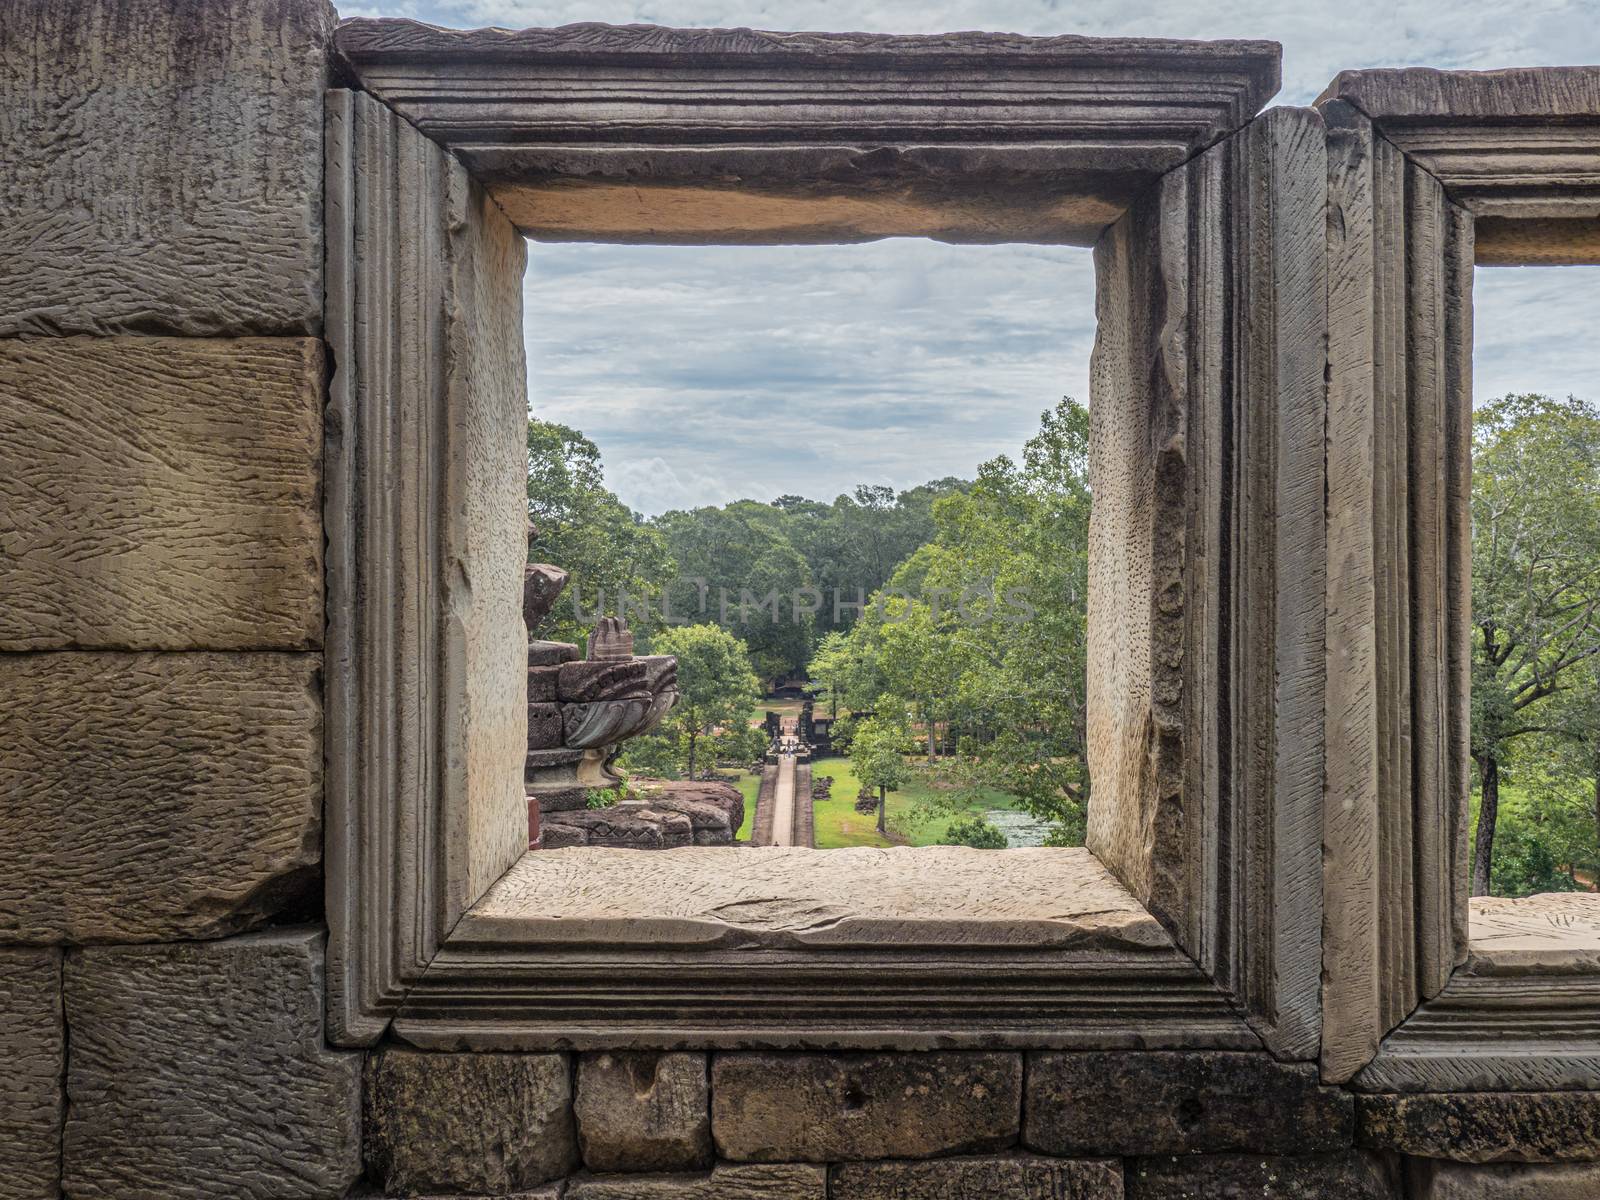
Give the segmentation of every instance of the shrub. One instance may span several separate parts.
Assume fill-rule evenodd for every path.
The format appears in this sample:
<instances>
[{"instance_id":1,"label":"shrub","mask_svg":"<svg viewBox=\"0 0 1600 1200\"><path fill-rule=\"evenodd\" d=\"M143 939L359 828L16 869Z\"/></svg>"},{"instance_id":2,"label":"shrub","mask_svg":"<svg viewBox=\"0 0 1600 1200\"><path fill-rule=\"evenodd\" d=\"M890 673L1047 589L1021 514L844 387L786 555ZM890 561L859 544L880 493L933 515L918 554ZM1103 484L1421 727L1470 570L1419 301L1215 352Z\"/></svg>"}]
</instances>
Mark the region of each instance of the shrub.
<instances>
[{"instance_id":1,"label":"shrub","mask_svg":"<svg viewBox=\"0 0 1600 1200\"><path fill-rule=\"evenodd\" d=\"M962 845L980 849L999 849L1008 847L1008 840L1003 832L991 824L981 814L953 820L939 843L946 845Z\"/></svg>"}]
</instances>

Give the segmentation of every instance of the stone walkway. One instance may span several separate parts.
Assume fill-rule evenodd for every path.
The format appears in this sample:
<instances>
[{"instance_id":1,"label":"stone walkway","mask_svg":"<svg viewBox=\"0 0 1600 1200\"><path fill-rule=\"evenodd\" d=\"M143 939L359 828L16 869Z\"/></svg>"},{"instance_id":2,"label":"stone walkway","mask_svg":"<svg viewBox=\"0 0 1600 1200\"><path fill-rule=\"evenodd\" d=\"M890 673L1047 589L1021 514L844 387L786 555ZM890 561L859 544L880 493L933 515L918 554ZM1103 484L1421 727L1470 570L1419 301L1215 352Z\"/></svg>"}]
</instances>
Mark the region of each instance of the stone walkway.
<instances>
[{"instance_id":1,"label":"stone walkway","mask_svg":"<svg viewBox=\"0 0 1600 1200\"><path fill-rule=\"evenodd\" d=\"M774 796L774 809L771 845L780 846L790 846L794 844L795 793L795 755L785 753L779 757L778 774Z\"/></svg>"}]
</instances>

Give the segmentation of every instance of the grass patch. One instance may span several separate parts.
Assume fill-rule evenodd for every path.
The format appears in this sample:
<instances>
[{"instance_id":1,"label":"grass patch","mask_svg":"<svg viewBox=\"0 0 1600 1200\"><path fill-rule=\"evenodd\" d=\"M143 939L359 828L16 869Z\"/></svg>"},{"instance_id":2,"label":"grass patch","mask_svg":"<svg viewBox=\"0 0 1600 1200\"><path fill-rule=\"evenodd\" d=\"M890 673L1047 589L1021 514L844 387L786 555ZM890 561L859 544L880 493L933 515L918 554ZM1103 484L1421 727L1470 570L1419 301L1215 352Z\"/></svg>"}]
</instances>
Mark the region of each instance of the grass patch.
<instances>
[{"instance_id":1,"label":"grass patch","mask_svg":"<svg viewBox=\"0 0 1600 1200\"><path fill-rule=\"evenodd\" d=\"M735 835L735 842L748 842L751 837L761 779L761 773L744 771L739 773L737 778L730 780L738 788L744 799L744 817L743 822Z\"/></svg>"},{"instance_id":2,"label":"grass patch","mask_svg":"<svg viewBox=\"0 0 1600 1200\"><path fill-rule=\"evenodd\" d=\"M965 803L949 814L918 819L924 805L948 793L924 777L914 777L903 789L888 795L886 806L887 839L876 832L876 813L857 813L853 805L860 786L847 757L827 757L812 762L813 778L823 775L833 776L831 799L813 803L816 848L827 849L856 846L923 845L937 844L953 820L994 809L1021 809L1016 796L987 787L968 794Z\"/></svg>"}]
</instances>

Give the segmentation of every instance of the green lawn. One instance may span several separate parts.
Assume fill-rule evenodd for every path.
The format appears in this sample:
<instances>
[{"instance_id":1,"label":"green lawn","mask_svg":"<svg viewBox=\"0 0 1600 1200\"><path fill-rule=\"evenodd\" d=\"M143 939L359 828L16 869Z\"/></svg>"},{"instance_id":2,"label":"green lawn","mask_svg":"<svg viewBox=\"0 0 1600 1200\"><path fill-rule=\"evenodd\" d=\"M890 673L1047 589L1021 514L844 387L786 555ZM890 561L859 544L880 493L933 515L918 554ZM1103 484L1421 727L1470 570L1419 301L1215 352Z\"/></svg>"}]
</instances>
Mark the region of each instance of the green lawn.
<instances>
[{"instance_id":1,"label":"green lawn","mask_svg":"<svg viewBox=\"0 0 1600 1200\"><path fill-rule=\"evenodd\" d=\"M744 820L735 837L736 842L749 842L751 835L761 778L760 773L740 772L736 780L732 780L744 797Z\"/></svg>"},{"instance_id":2,"label":"green lawn","mask_svg":"<svg viewBox=\"0 0 1600 1200\"><path fill-rule=\"evenodd\" d=\"M937 790L924 778L914 778L905 788L888 796L885 814L890 836L886 840L876 832L876 813L856 813L853 803L860 786L846 757L829 757L812 762L813 777L825 775L833 776L832 799L814 803L815 844L820 850L853 846L924 845L936 844L954 818L997 808L1019 808L1012 795L991 789L981 789L958 813L915 820L917 801L931 799Z\"/></svg>"}]
</instances>

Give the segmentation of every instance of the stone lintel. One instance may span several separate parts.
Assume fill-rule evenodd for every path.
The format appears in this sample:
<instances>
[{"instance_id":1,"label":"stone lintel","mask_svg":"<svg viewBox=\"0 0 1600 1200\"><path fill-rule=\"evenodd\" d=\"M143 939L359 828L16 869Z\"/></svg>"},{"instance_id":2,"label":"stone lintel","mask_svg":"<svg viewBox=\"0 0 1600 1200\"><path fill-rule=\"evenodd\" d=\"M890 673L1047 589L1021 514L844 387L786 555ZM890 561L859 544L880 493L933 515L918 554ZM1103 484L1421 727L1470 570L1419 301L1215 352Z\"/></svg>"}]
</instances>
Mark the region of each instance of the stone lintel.
<instances>
[{"instance_id":1,"label":"stone lintel","mask_svg":"<svg viewBox=\"0 0 1600 1200\"><path fill-rule=\"evenodd\" d=\"M1088 243L1150 182L1207 143L1243 125L1278 88L1281 48L1268 41L1213 42L971 33L908 36L579 24L554 29L444 30L409 21L357 19L340 25L338 51L367 88L464 159L526 233L556 239L662 242L836 242L918 234L952 241Z\"/></svg>"},{"instance_id":2,"label":"stone lintel","mask_svg":"<svg viewBox=\"0 0 1600 1200\"><path fill-rule=\"evenodd\" d=\"M1506 119L1536 121L1551 118L1575 118L1600 122L1600 66L1555 66L1473 71L1415 67L1350 70L1339 73L1315 103L1344 99L1376 121L1414 120L1435 123L1443 120L1465 125Z\"/></svg>"}]
</instances>

